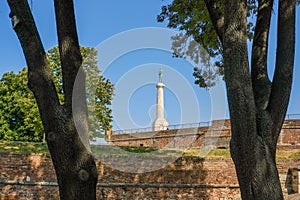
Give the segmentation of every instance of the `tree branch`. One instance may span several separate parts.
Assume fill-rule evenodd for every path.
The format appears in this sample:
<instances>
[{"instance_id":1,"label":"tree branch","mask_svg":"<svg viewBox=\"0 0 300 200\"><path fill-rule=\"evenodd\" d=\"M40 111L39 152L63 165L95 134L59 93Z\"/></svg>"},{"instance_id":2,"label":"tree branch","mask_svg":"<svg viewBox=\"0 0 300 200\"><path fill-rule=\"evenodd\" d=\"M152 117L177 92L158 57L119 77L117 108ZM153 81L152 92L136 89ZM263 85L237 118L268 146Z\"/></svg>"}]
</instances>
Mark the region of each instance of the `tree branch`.
<instances>
[{"instance_id":1,"label":"tree branch","mask_svg":"<svg viewBox=\"0 0 300 200\"><path fill-rule=\"evenodd\" d=\"M64 97L65 97L64 105L66 113L73 119L76 126L77 132L79 134L82 141L87 149L90 150L89 144L88 125L88 111L86 101L86 93L85 82L86 78L85 73L82 67L82 58L79 45L76 27L73 0L55 0L54 2L56 17L57 30L61 63L62 68Z\"/></svg>"},{"instance_id":2,"label":"tree branch","mask_svg":"<svg viewBox=\"0 0 300 200\"><path fill-rule=\"evenodd\" d=\"M205 4L206 4L206 8L207 8L214 27L221 42L223 45L224 31L224 15L222 12L222 10L221 1L217 0L204 0Z\"/></svg>"},{"instance_id":3,"label":"tree branch","mask_svg":"<svg viewBox=\"0 0 300 200\"><path fill-rule=\"evenodd\" d=\"M60 56L62 68L63 80L63 87L65 98L65 104L67 107L72 105L72 97L74 84L77 74L82 63L82 59L80 51L76 27L76 23L75 19L74 10L73 0L55 0L54 3L55 7L57 30L58 37ZM82 83L83 88L82 94L86 95L85 94L85 86L84 84L85 78ZM85 104L85 97L83 102Z\"/></svg>"},{"instance_id":4,"label":"tree branch","mask_svg":"<svg viewBox=\"0 0 300 200\"><path fill-rule=\"evenodd\" d=\"M47 123L54 120L56 110L59 106L59 102L57 94L51 75L50 70L47 63L46 54L38 32L29 6L27 0L7 0L8 3L11 10L10 16L11 18L13 27L18 37L22 47L28 67L28 83L29 87L33 92L36 99L45 130L45 132L50 132L52 127L47 126L52 123Z\"/></svg>"},{"instance_id":5,"label":"tree branch","mask_svg":"<svg viewBox=\"0 0 300 200\"><path fill-rule=\"evenodd\" d=\"M296 0L287 1L285 0L279 0L278 29L277 49L276 56L276 62L269 103L267 109L270 113L274 124L279 124L280 126L275 126L274 135L274 143L280 133L281 125L285 117L289 101L291 91L293 72L294 65L295 47L295 20Z\"/></svg>"},{"instance_id":6,"label":"tree branch","mask_svg":"<svg viewBox=\"0 0 300 200\"><path fill-rule=\"evenodd\" d=\"M256 105L258 109L266 109L269 99L271 84L268 76L267 67L268 44L271 18L273 6L273 0L266 1L262 0L259 0L257 21L256 22L255 33L253 43L252 51L251 72L252 83Z\"/></svg>"},{"instance_id":7,"label":"tree branch","mask_svg":"<svg viewBox=\"0 0 300 200\"><path fill-rule=\"evenodd\" d=\"M253 169L255 165L255 152L257 132L255 104L249 68L247 46L247 8L245 0L231 0L225 2L224 25L224 43L223 47L224 69L227 92L230 114L232 136L230 146L232 158L236 165L239 181L241 187L245 188L246 194L251 193L251 189L249 186L253 172L252 170L245 171L245 169Z\"/></svg>"}]
</instances>

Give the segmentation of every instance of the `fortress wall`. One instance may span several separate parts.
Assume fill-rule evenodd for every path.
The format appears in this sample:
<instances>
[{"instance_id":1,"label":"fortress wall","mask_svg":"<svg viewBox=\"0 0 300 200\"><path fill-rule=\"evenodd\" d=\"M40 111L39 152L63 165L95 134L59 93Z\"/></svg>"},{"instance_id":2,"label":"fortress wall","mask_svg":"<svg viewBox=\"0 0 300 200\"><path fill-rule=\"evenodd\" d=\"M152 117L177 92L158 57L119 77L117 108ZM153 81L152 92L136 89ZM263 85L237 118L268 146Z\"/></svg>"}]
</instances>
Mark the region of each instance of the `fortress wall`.
<instances>
[{"instance_id":1,"label":"fortress wall","mask_svg":"<svg viewBox=\"0 0 300 200\"><path fill-rule=\"evenodd\" d=\"M300 128L285 128L281 130L281 134L278 141L278 145L300 145Z\"/></svg>"},{"instance_id":2,"label":"fortress wall","mask_svg":"<svg viewBox=\"0 0 300 200\"><path fill-rule=\"evenodd\" d=\"M234 165L231 159L219 158L200 158L190 157L175 159L171 157L129 156L104 155L96 161L99 175L97 191L97 199L109 199L113 200L134 199L209 199L217 200L226 199L240 199L237 178L236 178ZM58 189L51 159L49 155L29 153L1 153L0 158L0 167L1 171L0 180L0 200L15 199L28 199L32 200L53 199L58 199ZM300 160L296 161L278 161L278 167L283 189L286 193L290 185L286 180L289 180L288 169L300 165ZM134 169L141 173L131 173L127 171ZM153 166L157 169L152 171Z\"/></svg>"},{"instance_id":3,"label":"fortress wall","mask_svg":"<svg viewBox=\"0 0 300 200\"><path fill-rule=\"evenodd\" d=\"M207 127L191 128L170 130L151 132L138 133L126 134L116 134L111 136L110 142L115 145L120 146L144 146L148 147L169 148L175 147L179 148L188 147L202 147L225 148L229 148L229 144L231 133L230 120L213 120L211 126ZM279 148L293 148L295 149L300 148L300 120L285 120L280 136L278 140L278 144Z\"/></svg>"}]
</instances>

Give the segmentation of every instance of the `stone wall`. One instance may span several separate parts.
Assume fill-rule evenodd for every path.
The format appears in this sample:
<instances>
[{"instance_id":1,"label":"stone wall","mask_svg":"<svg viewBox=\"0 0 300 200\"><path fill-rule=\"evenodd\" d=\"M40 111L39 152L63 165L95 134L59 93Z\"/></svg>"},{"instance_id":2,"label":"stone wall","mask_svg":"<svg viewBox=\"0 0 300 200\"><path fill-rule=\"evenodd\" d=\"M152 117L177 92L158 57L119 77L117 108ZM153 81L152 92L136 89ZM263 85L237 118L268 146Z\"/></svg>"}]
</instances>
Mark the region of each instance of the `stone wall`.
<instances>
[{"instance_id":1,"label":"stone wall","mask_svg":"<svg viewBox=\"0 0 300 200\"><path fill-rule=\"evenodd\" d=\"M107 155L103 155L96 161L99 174L99 179L97 189L97 199L109 199L114 200L131 199L210 199L215 200L236 199L240 199L238 184L235 172L234 165L230 159L220 158L201 158L191 157L175 159L171 157L129 156ZM43 154L5 153L1 153L0 158L0 167L1 171L0 180L0 200L12 199L21 199L44 200L58 199L58 189L51 159L49 155ZM290 182L289 169L300 165L300 160L295 161L278 161L278 168L283 189L285 193L292 187ZM135 171L139 173L130 173ZM156 170L151 170L156 167Z\"/></svg>"},{"instance_id":2,"label":"stone wall","mask_svg":"<svg viewBox=\"0 0 300 200\"><path fill-rule=\"evenodd\" d=\"M168 130L151 132L147 132L127 134L111 134L109 142L118 146L142 146L163 148L182 147L203 147L224 148L228 148L231 134L230 120L213 120L211 126L195 128L191 128ZM287 148L300 148L300 120L285 120L280 136L278 140L278 146L283 148L287 145Z\"/></svg>"}]
</instances>

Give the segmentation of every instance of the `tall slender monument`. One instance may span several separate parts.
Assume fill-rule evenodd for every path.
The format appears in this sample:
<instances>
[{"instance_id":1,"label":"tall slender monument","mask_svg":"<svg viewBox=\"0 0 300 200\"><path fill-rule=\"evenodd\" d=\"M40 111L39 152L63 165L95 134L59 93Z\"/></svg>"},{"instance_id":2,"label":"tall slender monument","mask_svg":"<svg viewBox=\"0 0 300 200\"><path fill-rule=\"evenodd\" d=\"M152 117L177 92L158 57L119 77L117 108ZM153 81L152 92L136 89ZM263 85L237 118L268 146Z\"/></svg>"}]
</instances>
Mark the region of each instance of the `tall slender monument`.
<instances>
[{"instance_id":1,"label":"tall slender monument","mask_svg":"<svg viewBox=\"0 0 300 200\"><path fill-rule=\"evenodd\" d=\"M165 85L163 84L162 77L162 69L160 69L159 74L159 81L156 86L157 90L157 96L156 113L156 118L153 123L153 128L152 126L153 131L166 130L167 130L168 126L168 123L164 117L164 96L163 89Z\"/></svg>"}]
</instances>

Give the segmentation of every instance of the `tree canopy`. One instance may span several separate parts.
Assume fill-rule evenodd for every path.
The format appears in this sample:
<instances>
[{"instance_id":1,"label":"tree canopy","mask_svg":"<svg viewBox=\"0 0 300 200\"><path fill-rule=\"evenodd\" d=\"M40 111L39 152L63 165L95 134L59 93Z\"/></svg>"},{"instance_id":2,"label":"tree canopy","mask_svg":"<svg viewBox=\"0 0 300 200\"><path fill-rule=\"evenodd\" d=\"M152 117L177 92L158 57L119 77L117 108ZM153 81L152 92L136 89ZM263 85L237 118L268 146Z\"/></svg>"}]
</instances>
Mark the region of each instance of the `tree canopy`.
<instances>
[{"instance_id":1,"label":"tree canopy","mask_svg":"<svg viewBox=\"0 0 300 200\"><path fill-rule=\"evenodd\" d=\"M25 68L16 74L12 72L5 73L2 77L0 81L0 140L19 141L42 141L43 135L43 128L38 109L36 102L32 93L27 86L27 68Z\"/></svg>"},{"instance_id":2,"label":"tree canopy","mask_svg":"<svg viewBox=\"0 0 300 200\"><path fill-rule=\"evenodd\" d=\"M219 36L223 30L215 28L215 24L220 24L224 23L224 0L220 1L190 0L174 0L168 5L162 6L161 12L157 17L157 22L162 22L166 21L168 22L167 26L170 28L179 29L180 33L172 37L173 42L172 47L174 57L181 57L191 59L195 64L193 76L196 78L195 83L201 87L210 87L214 86L216 80L219 75L224 76L223 61L223 57L222 55L223 51L222 40L220 40ZM248 16L249 18L253 18L257 12L257 8L256 1L252 0L247 0ZM253 19L247 22L247 31L248 39L253 39L254 29ZM219 19L212 18L208 12L212 12ZM214 7L218 9L213 9Z\"/></svg>"},{"instance_id":3,"label":"tree canopy","mask_svg":"<svg viewBox=\"0 0 300 200\"><path fill-rule=\"evenodd\" d=\"M16 73L12 72L4 73L0 81L0 135L0 140L17 141L42 141L44 132L36 101L32 93L27 86L28 80L27 75L28 71L27 67ZM83 66L86 71L87 100L89 115L89 132L90 136L99 136L103 130L107 130L111 128L110 122L112 121L111 111L110 107L114 89L112 83L107 79L102 76L97 64L97 52L96 48L80 47L83 58ZM57 46L47 51L47 58L59 98L62 104L64 101L61 65Z\"/></svg>"}]
</instances>

